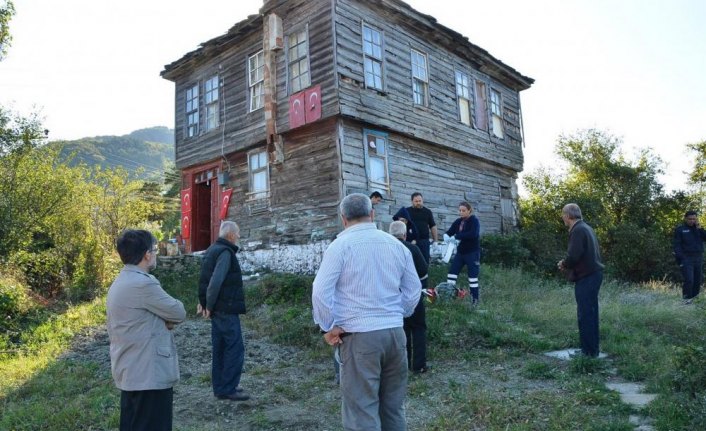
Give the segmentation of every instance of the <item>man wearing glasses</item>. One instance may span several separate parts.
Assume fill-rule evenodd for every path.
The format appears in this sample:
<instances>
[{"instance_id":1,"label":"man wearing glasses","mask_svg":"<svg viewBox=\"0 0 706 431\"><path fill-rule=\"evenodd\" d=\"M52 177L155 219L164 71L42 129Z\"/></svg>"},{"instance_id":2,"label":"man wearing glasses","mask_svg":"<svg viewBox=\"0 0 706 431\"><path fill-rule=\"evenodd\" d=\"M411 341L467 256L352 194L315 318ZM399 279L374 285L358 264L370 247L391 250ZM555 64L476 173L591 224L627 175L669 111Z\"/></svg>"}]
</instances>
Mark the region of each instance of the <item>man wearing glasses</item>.
<instances>
[{"instance_id":1,"label":"man wearing glasses","mask_svg":"<svg viewBox=\"0 0 706 431\"><path fill-rule=\"evenodd\" d=\"M166 293L156 278L148 273L156 267L157 246L156 240L149 231L142 230L126 230L118 238L116 244L121 260L125 265L109 289L107 297L107 326L110 342L111 371L116 385L121 391L120 431L148 430L153 431L168 431L172 429L173 386L179 381L178 359L172 330L175 325L184 321L186 314L183 304Z\"/></svg>"}]
</instances>

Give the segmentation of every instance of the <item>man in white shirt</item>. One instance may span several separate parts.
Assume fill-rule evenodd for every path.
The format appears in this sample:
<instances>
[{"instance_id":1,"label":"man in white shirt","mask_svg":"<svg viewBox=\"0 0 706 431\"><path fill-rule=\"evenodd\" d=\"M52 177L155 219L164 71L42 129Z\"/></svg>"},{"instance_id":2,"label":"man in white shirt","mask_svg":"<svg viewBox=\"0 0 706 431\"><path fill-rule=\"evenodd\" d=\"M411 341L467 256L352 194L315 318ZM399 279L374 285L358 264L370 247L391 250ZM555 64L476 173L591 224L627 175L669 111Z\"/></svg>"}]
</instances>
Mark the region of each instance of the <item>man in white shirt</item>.
<instances>
[{"instance_id":1,"label":"man in white shirt","mask_svg":"<svg viewBox=\"0 0 706 431\"><path fill-rule=\"evenodd\" d=\"M345 229L327 249L313 284L312 302L314 320L325 333L324 337L327 343L338 348L341 365L342 415L345 430L406 430L404 403L407 385L406 337L403 328L403 318L411 315L420 298L421 286L411 254L398 240L386 233L378 230L372 221L374 216L370 199L362 194L352 194L344 198L340 205L341 218Z\"/></svg>"}]
</instances>

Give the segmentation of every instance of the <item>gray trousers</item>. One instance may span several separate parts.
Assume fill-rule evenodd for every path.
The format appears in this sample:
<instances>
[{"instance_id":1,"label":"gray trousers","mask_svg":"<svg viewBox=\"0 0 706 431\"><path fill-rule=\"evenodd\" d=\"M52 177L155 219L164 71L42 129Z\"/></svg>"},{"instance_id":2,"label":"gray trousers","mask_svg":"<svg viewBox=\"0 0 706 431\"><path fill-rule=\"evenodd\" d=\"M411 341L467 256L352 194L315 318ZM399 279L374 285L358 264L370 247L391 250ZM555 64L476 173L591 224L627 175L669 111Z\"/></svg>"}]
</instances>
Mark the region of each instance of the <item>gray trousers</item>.
<instances>
[{"instance_id":1,"label":"gray trousers","mask_svg":"<svg viewBox=\"0 0 706 431\"><path fill-rule=\"evenodd\" d=\"M342 415L344 430L349 431L403 431L407 430L404 404L407 388L407 372L406 339L403 327L347 335L339 347L341 366Z\"/></svg>"}]
</instances>

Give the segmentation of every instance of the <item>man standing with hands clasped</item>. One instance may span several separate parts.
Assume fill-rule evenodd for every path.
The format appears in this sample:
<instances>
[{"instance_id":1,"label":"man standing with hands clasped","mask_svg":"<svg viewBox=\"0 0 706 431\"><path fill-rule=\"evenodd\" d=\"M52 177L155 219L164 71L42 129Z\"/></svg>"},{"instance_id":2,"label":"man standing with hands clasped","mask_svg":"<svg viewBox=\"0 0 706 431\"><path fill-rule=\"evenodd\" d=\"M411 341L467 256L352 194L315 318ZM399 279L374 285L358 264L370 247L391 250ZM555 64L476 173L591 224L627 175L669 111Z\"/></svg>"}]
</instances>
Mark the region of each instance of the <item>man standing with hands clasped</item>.
<instances>
[{"instance_id":1,"label":"man standing with hands clasped","mask_svg":"<svg viewBox=\"0 0 706 431\"><path fill-rule=\"evenodd\" d=\"M355 193L345 197L339 206L344 229L326 250L313 284L312 300L314 320L325 333L324 338L327 343L337 347L341 366L342 414L344 430L377 431L405 431L406 427L404 403L407 386L407 367L406 340L403 328L403 318L411 315L420 298L421 285L410 251L398 240L386 233L378 230L372 222L374 214L369 196Z\"/></svg>"},{"instance_id":2,"label":"man standing with hands clasped","mask_svg":"<svg viewBox=\"0 0 706 431\"><path fill-rule=\"evenodd\" d=\"M235 244L240 237L238 225L231 221L223 221L220 226L219 237L207 250L203 259L199 284L199 303L197 311L205 317L211 319L212 353L212 383L214 395L219 399L238 401L249 400L249 395L239 387L244 361L244 345L239 315L246 312L241 268L236 255L238 248Z\"/></svg>"},{"instance_id":3,"label":"man standing with hands clasped","mask_svg":"<svg viewBox=\"0 0 706 431\"><path fill-rule=\"evenodd\" d=\"M700 291L703 275L703 259L704 247L703 242L706 241L706 231L700 227L698 220L696 211L690 210L685 213L684 219L684 223L675 228L673 236L673 248L676 261L680 268L683 278L683 285L682 287L683 299L685 305L691 304Z\"/></svg>"},{"instance_id":4,"label":"man standing with hands clasped","mask_svg":"<svg viewBox=\"0 0 706 431\"><path fill-rule=\"evenodd\" d=\"M562 220L569 230L569 242L566 257L557 264L558 269L567 272L567 280L575 282L575 297L577 305L577 316L581 349L583 355L596 358L599 354L599 312L598 293L602 283L604 266L601 261L598 241L592 228L582 220L582 214L578 204L570 203L565 206L562 211Z\"/></svg>"}]
</instances>

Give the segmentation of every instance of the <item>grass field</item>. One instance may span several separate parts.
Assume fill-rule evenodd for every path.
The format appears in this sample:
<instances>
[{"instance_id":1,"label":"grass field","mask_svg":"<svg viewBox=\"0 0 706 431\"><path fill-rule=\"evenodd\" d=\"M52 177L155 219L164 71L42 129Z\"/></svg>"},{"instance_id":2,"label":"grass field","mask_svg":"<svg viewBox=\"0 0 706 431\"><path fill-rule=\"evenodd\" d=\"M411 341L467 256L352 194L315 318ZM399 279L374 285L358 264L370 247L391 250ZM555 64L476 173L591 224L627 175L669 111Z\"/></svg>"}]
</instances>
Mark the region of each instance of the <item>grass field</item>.
<instances>
[{"instance_id":1,"label":"grass field","mask_svg":"<svg viewBox=\"0 0 706 431\"><path fill-rule=\"evenodd\" d=\"M627 417L635 412L604 386L605 381L618 376L626 380L645 382L649 390L660 395L642 414L651 418L657 430L706 430L706 314L703 300L689 306L681 305L677 289L661 283L630 285L607 280L601 289L601 347L610 356L608 361L577 359L563 363L542 356L545 351L578 346L573 286L563 282L543 279L520 270L483 266L481 272L481 306L474 308L460 301L437 302L427 308L429 360L433 367L433 378L410 378L408 416L424 430L632 430ZM0 353L0 430L106 430L118 428L118 396L104 363L80 360L80 354L65 355L75 337L87 337L105 321L104 297L93 302L63 308L57 314L39 313L27 326L16 348ZM311 277L272 274L247 289L249 312L243 324L259 336L296 351L313 362L330 363L330 351L311 322L310 299ZM165 288L183 301L191 313L195 308L195 272L172 274L163 271L157 273ZM273 394L295 404L310 402L323 376L312 382L302 381L300 388L281 385L272 388ZM263 409L242 412L249 429L284 429L269 421ZM274 365L256 365L250 371L261 376L279 372ZM445 279L445 267L432 267L430 286ZM338 415L336 400L321 402L323 407ZM222 429L212 425L196 428L175 423L175 429Z\"/></svg>"}]
</instances>

